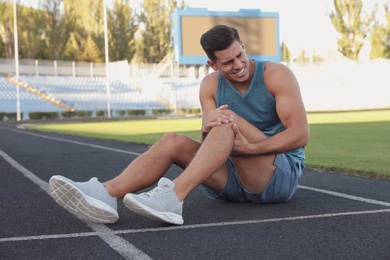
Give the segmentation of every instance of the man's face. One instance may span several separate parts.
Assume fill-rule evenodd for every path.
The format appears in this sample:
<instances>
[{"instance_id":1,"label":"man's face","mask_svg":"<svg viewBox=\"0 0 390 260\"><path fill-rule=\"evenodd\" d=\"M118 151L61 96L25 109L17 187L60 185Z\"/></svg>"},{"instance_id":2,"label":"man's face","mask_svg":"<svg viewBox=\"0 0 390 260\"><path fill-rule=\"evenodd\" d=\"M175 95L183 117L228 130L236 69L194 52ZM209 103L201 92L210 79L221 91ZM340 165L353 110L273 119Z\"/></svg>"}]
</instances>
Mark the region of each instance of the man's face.
<instances>
[{"instance_id":1,"label":"man's face","mask_svg":"<svg viewBox=\"0 0 390 260\"><path fill-rule=\"evenodd\" d=\"M246 54L244 45L238 41L234 41L230 47L224 50L215 52L216 63L209 61L209 65L215 70L219 70L221 72L222 76L229 80L229 81L241 83L245 81L249 78L250 66L249 60Z\"/></svg>"}]
</instances>

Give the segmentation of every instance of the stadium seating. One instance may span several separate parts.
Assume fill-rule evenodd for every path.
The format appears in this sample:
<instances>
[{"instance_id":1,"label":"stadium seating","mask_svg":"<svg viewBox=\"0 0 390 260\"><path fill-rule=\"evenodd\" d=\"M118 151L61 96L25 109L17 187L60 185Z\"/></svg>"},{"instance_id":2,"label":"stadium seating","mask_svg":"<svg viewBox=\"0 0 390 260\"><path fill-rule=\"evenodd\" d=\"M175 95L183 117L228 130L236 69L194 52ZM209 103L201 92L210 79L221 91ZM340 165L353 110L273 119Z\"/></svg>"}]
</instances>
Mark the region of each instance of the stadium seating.
<instances>
[{"instance_id":1,"label":"stadium seating","mask_svg":"<svg viewBox=\"0 0 390 260\"><path fill-rule=\"evenodd\" d=\"M64 111L59 107L54 106L49 102L44 100L38 96L29 92L25 89L20 87L20 103L21 111L25 113L32 112L51 112ZM16 112L16 101L17 97L16 90L16 85L9 82L2 77L0 77L0 112L11 113Z\"/></svg>"},{"instance_id":2,"label":"stadium seating","mask_svg":"<svg viewBox=\"0 0 390 260\"><path fill-rule=\"evenodd\" d=\"M185 109L200 108L199 95L199 87L202 79L182 78L176 79L162 79L162 85L170 87L170 92L169 90L170 95L175 98L176 106L177 109Z\"/></svg>"},{"instance_id":3,"label":"stadium seating","mask_svg":"<svg viewBox=\"0 0 390 260\"><path fill-rule=\"evenodd\" d=\"M95 111L107 109L107 90L105 78L50 76L28 76L24 75L19 77L21 98L21 110L26 116L30 112L53 112L66 111L64 104L77 111ZM184 78L180 79L156 79L152 81L141 82L135 87L130 86L118 80L109 80L110 94L110 106L111 110L138 110L167 109L173 106L178 109L200 108L198 97L198 92L200 80L188 79ZM0 112L16 112L16 92L15 88L16 84L8 81L4 78L0 76ZM144 88L150 91L139 91ZM139 84L145 84L140 89Z\"/></svg>"}]
</instances>

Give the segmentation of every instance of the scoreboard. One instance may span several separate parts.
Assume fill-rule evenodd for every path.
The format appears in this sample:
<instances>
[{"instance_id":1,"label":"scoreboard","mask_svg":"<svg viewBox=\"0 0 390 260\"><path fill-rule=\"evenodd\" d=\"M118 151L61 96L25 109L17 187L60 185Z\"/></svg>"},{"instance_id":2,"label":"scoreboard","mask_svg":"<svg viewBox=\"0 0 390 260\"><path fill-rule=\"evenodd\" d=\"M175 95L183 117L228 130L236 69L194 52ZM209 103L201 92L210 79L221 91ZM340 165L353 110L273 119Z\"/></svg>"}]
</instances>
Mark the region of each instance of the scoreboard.
<instances>
[{"instance_id":1,"label":"scoreboard","mask_svg":"<svg viewBox=\"0 0 390 260\"><path fill-rule=\"evenodd\" d=\"M174 13L173 20L174 46L174 50L175 62L182 65L205 65L208 59L203 50L200 44L200 39L202 34L216 25L224 24L228 26L235 27L238 31L241 39L245 45L246 51L249 57L258 60L265 60L279 62L281 61L281 54L279 40L279 14L275 12L262 12L257 9L244 9L236 12L226 11L211 11L201 8L187 8L189 9L178 10Z\"/></svg>"}]
</instances>

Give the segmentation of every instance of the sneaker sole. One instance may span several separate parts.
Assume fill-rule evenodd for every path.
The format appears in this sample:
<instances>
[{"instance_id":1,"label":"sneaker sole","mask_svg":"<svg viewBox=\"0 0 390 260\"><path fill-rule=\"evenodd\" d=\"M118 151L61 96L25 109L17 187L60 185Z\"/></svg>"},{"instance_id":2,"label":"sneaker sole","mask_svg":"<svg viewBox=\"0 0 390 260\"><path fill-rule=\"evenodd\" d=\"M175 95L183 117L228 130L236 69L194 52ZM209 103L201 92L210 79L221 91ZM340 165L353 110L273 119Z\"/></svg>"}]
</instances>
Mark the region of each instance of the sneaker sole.
<instances>
[{"instance_id":1,"label":"sneaker sole","mask_svg":"<svg viewBox=\"0 0 390 260\"><path fill-rule=\"evenodd\" d=\"M179 215L171 212L160 212L153 209L145 205L140 203L135 199L133 197L131 194L128 194L124 197L123 202L126 207L132 211L141 215L149 218L153 220L162 221L172 224L178 225L182 225L184 222L182 216Z\"/></svg>"},{"instance_id":2,"label":"sneaker sole","mask_svg":"<svg viewBox=\"0 0 390 260\"><path fill-rule=\"evenodd\" d=\"M87 218L92 222L97 223L112 223L116 222L119 218L117 211L105 203L102 202L87 195L79 189L70 183L64 180L57 176L53 176L49 182L50 192L52 196L59 205L71 212L79 214Z\"/></svg>"}]
</instances>

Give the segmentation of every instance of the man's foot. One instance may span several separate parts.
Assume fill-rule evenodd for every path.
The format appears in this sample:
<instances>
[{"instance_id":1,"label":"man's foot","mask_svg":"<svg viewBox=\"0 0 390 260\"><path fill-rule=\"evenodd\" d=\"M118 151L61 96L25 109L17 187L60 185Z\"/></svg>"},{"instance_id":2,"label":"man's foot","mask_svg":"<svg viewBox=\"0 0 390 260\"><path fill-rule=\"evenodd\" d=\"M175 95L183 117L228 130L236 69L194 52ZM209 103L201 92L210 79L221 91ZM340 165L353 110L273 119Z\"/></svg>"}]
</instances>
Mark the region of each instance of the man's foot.
<instances>
[{"instance_id":1,"label":"man's foot","mask_svg":"<svg viewBox=\"0 0 390 260\"><path fill-rule=\"evenodd\" d=\"M80 214L87 218L91 221L97 223L115 223L119 218L117 210L117 201L115 197L110 196L104 186L95 178L90 179L88 182L75 182L62 176L56 175L51 177L49 182L50 192L52 196L59 205L72 212Z\"/></svg>"},{"instance_id":2,"label":"man's foot","mask_svg":"<svg viewBox=\"0 0 390 260\"><path fill-rule=\"evenodd\" d=\"M126 207L132 211L152 219L162 221L173 224L180 225L184 223L182 215L183 202L179 201L174 190L173 190L175 186L173 182L166 178L161 178L159 182L157 187L150 191L145 193L137 194L139 195L130 193L126 194L123 201Z\"/></svg>"}]
</instances>

